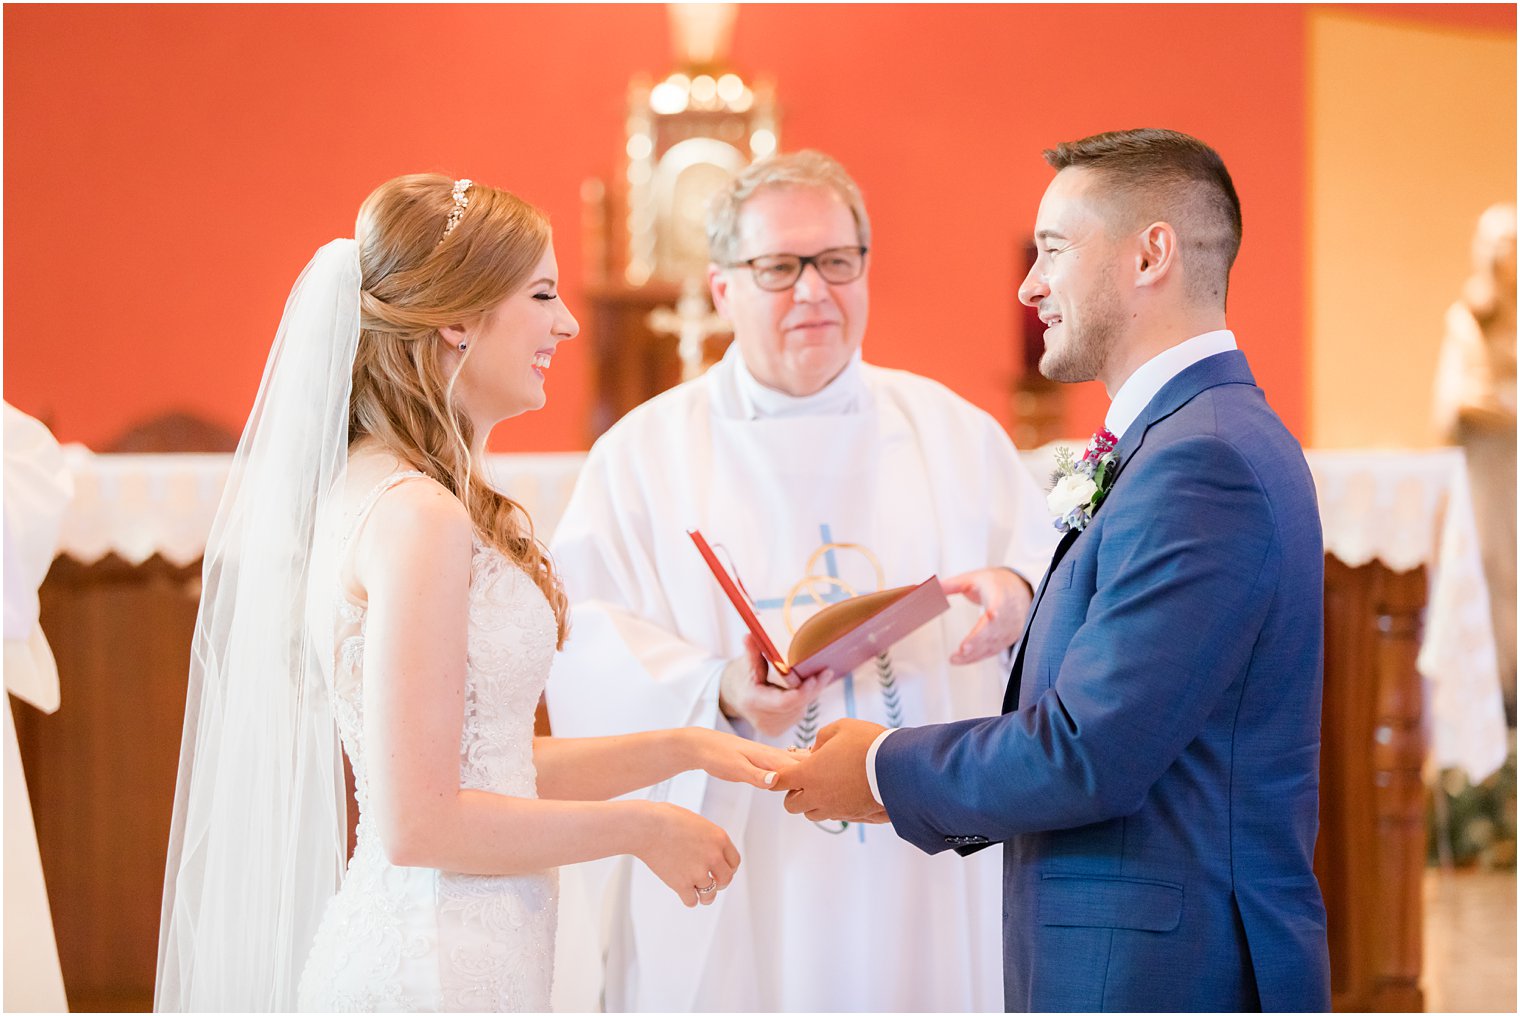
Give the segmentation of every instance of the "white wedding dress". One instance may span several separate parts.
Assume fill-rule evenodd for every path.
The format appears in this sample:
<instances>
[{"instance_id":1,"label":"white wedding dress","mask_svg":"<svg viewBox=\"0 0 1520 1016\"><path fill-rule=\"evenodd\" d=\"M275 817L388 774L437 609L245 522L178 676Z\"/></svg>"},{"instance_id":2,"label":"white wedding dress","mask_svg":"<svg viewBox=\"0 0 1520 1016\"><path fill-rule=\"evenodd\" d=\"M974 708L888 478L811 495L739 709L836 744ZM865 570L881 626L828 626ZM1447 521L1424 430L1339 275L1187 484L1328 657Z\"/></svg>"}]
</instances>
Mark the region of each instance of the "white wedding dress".
<instances>
[{"instance_id":1,"label":"white wedding dress","mask_svg":"<svg viewBox=\"0 0 1520 1016\"><path fill-rule=\"evenodd\" d=\"M367 815L368 785L362 705L366 611L342 592L332 567L336 658L330 690L339 728L354 773L359 814L356 848L340 890L327 905L299 986L299 1007L306 1011L545 1011L549 1010L557 904L557 877L555 871L513 876L476 875L389 864ZM525 572L476 537L471 567L464 722L460 748L462 787L518 797L536 797L536 773L532 757L534 716L556 646L556 624L550 604ZM406 471L385 478L363 502L330 560L336 561L379 497L399 483L424 474Z\"/></svg>"}]
</instances>

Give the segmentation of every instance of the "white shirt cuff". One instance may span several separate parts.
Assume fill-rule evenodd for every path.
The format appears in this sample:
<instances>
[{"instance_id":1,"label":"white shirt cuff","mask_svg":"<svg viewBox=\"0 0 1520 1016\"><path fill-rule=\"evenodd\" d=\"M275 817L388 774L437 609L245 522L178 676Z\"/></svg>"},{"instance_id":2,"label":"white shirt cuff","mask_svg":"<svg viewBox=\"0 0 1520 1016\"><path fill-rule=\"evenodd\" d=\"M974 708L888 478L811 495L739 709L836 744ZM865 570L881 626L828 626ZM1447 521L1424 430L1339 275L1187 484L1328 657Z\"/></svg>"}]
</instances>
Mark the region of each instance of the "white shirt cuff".
<instances>
[{"instance_id":1,"label":"white shirt cuff","mask_svg":"<svg viewBox=\"0 0 1520 1016\"><path fill-rule=\"evenodd\" d=\"M875 762L878 750L886 738L891 734L895 732L895 728L889 728L881 733L873 742L868 751L865 762L869 787L871 793L877 804L885 806L878 786Z\"/></svg>"}]
</instances>

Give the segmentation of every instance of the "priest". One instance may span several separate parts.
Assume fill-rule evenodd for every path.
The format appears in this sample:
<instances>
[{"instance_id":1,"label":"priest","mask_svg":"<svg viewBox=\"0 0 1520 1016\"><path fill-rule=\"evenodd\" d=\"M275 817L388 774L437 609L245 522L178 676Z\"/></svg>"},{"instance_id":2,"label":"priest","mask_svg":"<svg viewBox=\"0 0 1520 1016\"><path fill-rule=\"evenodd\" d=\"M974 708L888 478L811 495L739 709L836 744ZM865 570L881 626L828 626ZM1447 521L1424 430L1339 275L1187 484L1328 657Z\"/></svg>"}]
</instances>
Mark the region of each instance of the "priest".
<instances>
[{"instance_id":1,"label":"priest","mask_svg":"<svg viewBox=\"0 0 1520 1016\"><path fill-rule=\"evenodd\" d=\"M842 717L865 718L894 728L995 713L1009 668L1008 654L1057 538L1038 487L997 421L932 380L862 362L872 240L860 189L837 162L819 152L800 152L755 163L716 196L708 215L709 284L716 309L734 325L735 342L713 369L633 410L595 444L551 545L574 606L571 636L546 692L554 732L572 738L698 724L805 750L823 725ZM614 859L564 871L556 1008L619 1011L1001 1010L1000 859L989 850L970 862L924 855L878 825L789 821L779 798L685 774L651 792L724 825L743 855L740 876L709 905L688 912L646 871ZM741 584L773 642L782 648L810 613L850 596L940 577L953 607L854 672L798 680L769 668L686 533L699 529ZM818 919L830 913L853 915L850 922Z\"/></svg>"}]
</instances>

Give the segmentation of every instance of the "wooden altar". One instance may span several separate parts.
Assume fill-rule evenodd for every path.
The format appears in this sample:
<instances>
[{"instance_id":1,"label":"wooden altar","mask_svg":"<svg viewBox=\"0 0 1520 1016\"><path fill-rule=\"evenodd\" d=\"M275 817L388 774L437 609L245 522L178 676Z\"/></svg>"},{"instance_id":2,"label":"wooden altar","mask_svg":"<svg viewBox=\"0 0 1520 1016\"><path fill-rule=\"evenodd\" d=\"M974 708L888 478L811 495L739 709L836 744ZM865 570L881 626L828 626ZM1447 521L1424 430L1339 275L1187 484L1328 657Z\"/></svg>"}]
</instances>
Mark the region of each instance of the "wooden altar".
<instances>
[{"instance_id":1,"label":"wooden altar","mask_svg":"<svg viewBox=\"0 0 1520 1016\"><path fill-rule=\"evenodd\" d=\"M1420 777L1426 749L1422 726L1423 690L1415 662L1419 646L1421 612L1426 605L1426 576L1423 568L1397 574L1377 561L1355 569L1327 556L1325 583L1325 677L1322 719L1320 830L1314 861L1327 909L1333 1009L1340 1012L1421 1012L1422 884L1425 850L1425 787Z\"/></svg>"},{"instance_id":2,"label":"wooden altar","mask_svg":"<svg viewBox=\"0 0 1520 1016\"><path fill-rule=\"evenodd\" d=\"M62 708L51 717L16 702L16 719L70 1004L74 1010L131 1010L151 1007L164 865L178 757L189 649L199 592L199 561L184 559L190 545L150 528L174 516L152 499L176 493L197 497L201 508L180 506L180 522L205 534L226 464L224 458L201 456L181 467L202 475L133 477L130 464L114 463L110 494L134 502L150 531L123 536L114 546L172 545L174 560L155 554L133 563L94 544L90 565L61 555L41 590L41 624L51 637L62 685ZM1395 571L1376 559L1356 567L1326 558L1326 649L1320 835L1315 863L1327 904L1334 1007L1343 1011L1405 1011L1421 1009L1421 874L1425 849L1422 722L1426 694L1417 664L1428 585L1424 567ZM580 456L502 456L511 486L549 532L579 468ZM152 468L168 456L136 460Z\"/></svg>"},{"instance_id":3,"label":"wooden altar","mask_svg":"<svg viewBox=\"0 0 1520 1016\"><path fill-rule=\"evenodd\" d=\"M199 598L200 562L178 567L157 556L135 566L113 555L87 566L65 557L57 558L40 592L41 620L57 661L63 706L51 716L13 698L17 735L32 804L70 1011L146 1011L152 1007L162 889L184 710L190 644Z\"/></svg>"}]
</instances>

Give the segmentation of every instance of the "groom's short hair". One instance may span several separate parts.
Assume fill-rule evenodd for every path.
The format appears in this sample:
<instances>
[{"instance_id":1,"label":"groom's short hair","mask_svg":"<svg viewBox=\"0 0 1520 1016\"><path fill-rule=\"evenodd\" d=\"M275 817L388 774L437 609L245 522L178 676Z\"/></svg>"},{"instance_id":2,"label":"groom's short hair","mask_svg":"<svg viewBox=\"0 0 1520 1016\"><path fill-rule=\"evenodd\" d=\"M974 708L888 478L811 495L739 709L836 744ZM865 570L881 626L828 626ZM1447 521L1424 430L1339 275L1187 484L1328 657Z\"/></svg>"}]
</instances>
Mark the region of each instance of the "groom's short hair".
<instances>
[{"instance_id":1,"label":"groom's short hair","mask_svg":"<svg viewBox=\"0 0 1520 1016\"><path fill-rule=\"evenodd\" d=\"M1222 307L1227 290L1229 273L1239 250L1242 234L1241 205L1231 177L1218 153L1202 141L1177 131L1156 127L1106 132L1057 145L1042 154L1054 169L1082 168L1101 176L1103 185L1098 192L1106 200L1114 218L1108 223L1111 232L1143 227L1154 221L1168 221L1176 229L1188 281L1187 296L1198 301L1217 299Z\"/></svg>"}]
</instances>

